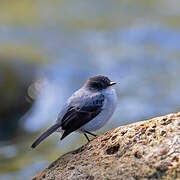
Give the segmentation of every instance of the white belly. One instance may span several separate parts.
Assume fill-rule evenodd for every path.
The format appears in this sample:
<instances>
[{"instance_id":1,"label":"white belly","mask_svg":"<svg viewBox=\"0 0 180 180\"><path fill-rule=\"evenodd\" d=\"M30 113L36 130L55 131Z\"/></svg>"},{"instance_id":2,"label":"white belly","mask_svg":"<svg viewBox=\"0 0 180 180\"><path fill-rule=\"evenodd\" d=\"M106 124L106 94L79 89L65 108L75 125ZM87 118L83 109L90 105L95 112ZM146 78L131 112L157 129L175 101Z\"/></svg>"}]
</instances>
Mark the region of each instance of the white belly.
<instances>
[{"instance_id":1,"label":"white belly","mask_svg":"<svg viewBox=\"0 0 180 180\"><path fill-rule=\"evenodd\" d=\"M117 97L115 91L115 90L110 87L109 89L108 87L108 91L106 90L105 89L103 93L105 97L105 99L104 104L102 108L102 111L92 120L80 128L80 131L86 130L87 131L94 131L101 128L102 127L106 124L111 117L116 107L117 103Z\"/></svg>"}]
</instances>

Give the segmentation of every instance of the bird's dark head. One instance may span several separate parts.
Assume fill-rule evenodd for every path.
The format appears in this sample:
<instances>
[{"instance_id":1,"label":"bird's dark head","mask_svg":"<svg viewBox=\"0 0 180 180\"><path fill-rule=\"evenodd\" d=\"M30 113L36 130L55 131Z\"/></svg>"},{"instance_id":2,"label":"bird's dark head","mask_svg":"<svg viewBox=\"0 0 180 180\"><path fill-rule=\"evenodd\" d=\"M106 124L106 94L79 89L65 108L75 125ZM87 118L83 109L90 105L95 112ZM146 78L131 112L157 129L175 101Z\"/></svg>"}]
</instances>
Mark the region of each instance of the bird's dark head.
<instances>
[{"instance_id":1,"label":"bird's dark head","mask_svg":"<svg viewBox=\"0 0 180 180\"><path fill-rule=\"evenodd\" d=\"M85 86L89 88L91 90L103 90L111 86L116 84L116 83L111 81L108 77L101 75L97 75L95 76L94 76L88 79L86 83L85 82Z\"/></svg>"}]
</instances>

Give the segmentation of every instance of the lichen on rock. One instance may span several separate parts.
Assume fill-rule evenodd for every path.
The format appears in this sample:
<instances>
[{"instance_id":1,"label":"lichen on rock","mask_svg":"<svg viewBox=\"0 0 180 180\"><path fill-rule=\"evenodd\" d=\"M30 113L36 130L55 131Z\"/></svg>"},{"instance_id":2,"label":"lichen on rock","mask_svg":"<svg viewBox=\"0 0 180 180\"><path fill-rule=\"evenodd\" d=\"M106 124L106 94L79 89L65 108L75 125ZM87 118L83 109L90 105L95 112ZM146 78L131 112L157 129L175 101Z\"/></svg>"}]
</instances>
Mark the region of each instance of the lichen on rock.
<instances>
[{"instance_id":1,"label":"lichen on rock","mask_svg":"<svg viewBox=\"0 0 180 180\"><path fill-rule=\"evenodd\" d=\"M150 179L148 180L159 179L169 180L174 179L180 179L180 112L175 114L171 114L164 116L151 119L152 120L143 121L120 127L114 130L109 131L99 136L80 148L72 152L66 154L62 156L54 162L47 168L31 179L34 180L42 180L46 179L53 180L85 180L83 179L92 180L141 180Z\"/></svg>"}]
</instances>

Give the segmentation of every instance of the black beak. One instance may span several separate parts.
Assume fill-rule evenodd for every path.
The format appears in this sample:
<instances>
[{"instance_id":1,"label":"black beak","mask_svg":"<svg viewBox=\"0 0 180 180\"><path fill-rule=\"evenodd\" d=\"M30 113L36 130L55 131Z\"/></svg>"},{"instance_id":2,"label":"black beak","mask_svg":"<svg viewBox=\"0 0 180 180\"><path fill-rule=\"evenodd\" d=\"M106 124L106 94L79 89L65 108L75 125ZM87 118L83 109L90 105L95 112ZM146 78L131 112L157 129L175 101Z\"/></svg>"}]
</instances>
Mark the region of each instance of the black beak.
<instances>
[{"instance_id":1,"label":"black beak","mask_svg":"<svg viewBox=\"0 0 180 180\"><path fill-rule=\"evenodd\" d=\"M112 86L116 84L116 82L111 81L110 84L110 86Z\"/></svg>"}]
</instances>

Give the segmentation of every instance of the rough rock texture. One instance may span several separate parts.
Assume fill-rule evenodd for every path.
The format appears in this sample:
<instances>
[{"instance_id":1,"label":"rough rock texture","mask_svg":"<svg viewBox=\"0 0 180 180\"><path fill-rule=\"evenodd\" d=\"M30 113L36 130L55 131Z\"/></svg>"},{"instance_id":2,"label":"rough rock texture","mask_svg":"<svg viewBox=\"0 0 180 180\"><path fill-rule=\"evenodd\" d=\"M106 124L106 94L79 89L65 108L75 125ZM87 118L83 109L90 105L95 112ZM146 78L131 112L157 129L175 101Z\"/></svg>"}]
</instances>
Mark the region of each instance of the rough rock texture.
<instances>
[{"instance_id":1,"label":"rough rock texture","mask_svg":"<svg viewBox=\"0 0 180 180\"><path fill-rule=\"evenodd\" d=\"M172 179L180 179L180 112L176 114L170 114L165 116L154 118L150 120L138 122L130 125L123 126L99 136L79 149L62 156L54 162L47 168L31 179L36 180L78 180L84 179L91 180L130 180L147 179L151 180L156 179L163 179L167 180Z\"/></svg>"}]
</instances>

